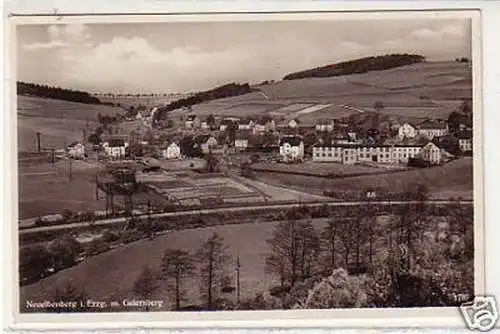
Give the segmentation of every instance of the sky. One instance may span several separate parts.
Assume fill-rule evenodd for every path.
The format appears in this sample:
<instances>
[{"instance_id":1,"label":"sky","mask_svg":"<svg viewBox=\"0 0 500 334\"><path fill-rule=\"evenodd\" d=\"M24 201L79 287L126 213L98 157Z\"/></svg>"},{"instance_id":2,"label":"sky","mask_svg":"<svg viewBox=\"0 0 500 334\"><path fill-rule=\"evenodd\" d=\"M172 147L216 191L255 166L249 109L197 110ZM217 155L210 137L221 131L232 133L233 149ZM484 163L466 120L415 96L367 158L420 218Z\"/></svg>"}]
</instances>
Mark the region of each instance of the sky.
<instances>
[{"instance_id":1,"label":"sky","mask_svg":"<svg viewBox=\"0 0 500 334\"><path fill-rule=\"evenodd\" d=\"M332 21L196 22L142 23L105 24L31 25L17 26L17 80L51 85L100 93L183 93L208 89L231 82L256 84L265 80L279 80L288 73L356 58L393 53L412 53L424 55L429 61L453 60L458 57L471 57L471 35L470 21L466 19L428 19L394 20Z\"/></svg>"}]
</instances>

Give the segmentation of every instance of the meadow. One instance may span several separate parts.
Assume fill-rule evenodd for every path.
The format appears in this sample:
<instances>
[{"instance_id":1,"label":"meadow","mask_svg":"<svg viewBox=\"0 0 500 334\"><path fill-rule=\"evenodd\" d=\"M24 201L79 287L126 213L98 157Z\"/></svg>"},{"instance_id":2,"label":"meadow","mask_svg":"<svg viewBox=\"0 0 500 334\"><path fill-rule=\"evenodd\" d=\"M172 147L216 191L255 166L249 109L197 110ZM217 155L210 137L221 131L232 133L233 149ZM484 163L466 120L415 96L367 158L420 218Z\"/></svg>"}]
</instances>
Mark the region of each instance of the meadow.
<instances>
[{"instance_id":1,"label":"meadow","mask_svg":"<svg viewBox=\"0 0 500 334\"><path fill-rule=\"evenodd\" d=\"M386 174L368 175L330 179L322 177L306 176L273 172L256 172L256 177L259 181L315 194L323 194L323 190L331 190L340 192L363 191L369 188L380 188L388 191L392 193L398 193L407 190L409 186L419 183L422 183L428 186L430 193L430 197L434 199L448 199L451 197L461 197L464 199L472 199L473 193L473 166L471 158L461 158L461 159L450 162L445 165L422 169L416 169Z\"/></svg>"},{"instance_id":2,"label":"meadow","mask_svg":"<svg viewBox=\"0 0 500 334\"><path fill-rule=\"evenodd\" d=\"M18 151L33 151L37 149L36 142L36 132L41 132L41 144L42 148L62 148L66 145L74 141L82 140L83 135L83 131L87 126L91 129L97 127L98 114L107 115L112 115L123 112L122 108L117 108L104 105L97 105L85 104L26 96L18 96L17 104L18 110L17 128L18 130Z\"/></svg>"},{"instance_id":3,"label":"meadow","mask_svg":"<svg viewBox=\"0 0 500 334\"><path fill-rule=\"evenodd\" d=\"M96 256L88 258L76 266L61 271L36 283L21 287L20 292L21 308L27 300L38 301L51 299L56 289L72 284L73 286L83 288L89 298L101 300L119 300L133 296L132 287L146 265L155 272L159 285L152 298L166 301L165 310L171 309L173 301L172 288L160 277L160 263L165 249L181 249L193 254L197 251L198 247L215 232L222 237L229 257L224 269L232 287L236 285L236 261L238 255L240 262L240 283L242 300L252 298L259 293L269 296L269 289L279 285L278 277L266 271L265 260L271 249L268 241L279 222L258 221L174 231L159 236L152 240L144 240L122 246ZM420 238L428 240L425 248L416 247L416 253L434 252L448 242L447 235L449 226L446 217L429 215L423 228ZM376 216L373 222L367 222L375 225L372 230L375 234L372 246L375 251L373 263L384 266L384 258L388 254L387 230L393 216L382 214ZM182 284L184 292L183 305L200 304L200 293L199 269L193 276L185 279ZM329 218L311 219L312 227L318 232L324 229ZM314 259L317 265L330 265L328 258L320 256ZM336 255L337 263L341 264L344 257L343 248L339 247ZM222 297L234 302L236 298L235 293L222 293ZM367 245L363 244L361 248L364 260L366 260ZM355 251L350 253L350 261L355 261ZM441 267L424 268L425 269L441 271ZM436 258L442 253L430 254ZM469 274L465 279L469 283L471 279ZM455 270L460 273L463 268L461 267ZM395 238L397 233L393 232L391 236ZM447 262L443 271L448 268Z\"/></svg>"},{"instance_id":4,"label":"meadow","mask_svg":"<svg viewBox=\"0 0 500 334\"><path fill-rule=\"evenodd\" d=\"M256 87L261 91L195 105L190 112L205 116L212 114L222 116L232 116L243 117L259 115L270 115L287 118L295 117L305 123L311 123L320 118L341 118L357 112L343 108L345 104L365 110L373 110L374 102L382 102L385 108L382 112L392 116L419 118L445 118L457 107L460 100L472 97L471 69L466 64L451 62L428 62L381 71L325 78L312 78L278 81ZM323 104L325 108L310 112L306 108L313 108ZM186 111L178 111L174 114L188 113Z\"/></svg>"}]
</instances>

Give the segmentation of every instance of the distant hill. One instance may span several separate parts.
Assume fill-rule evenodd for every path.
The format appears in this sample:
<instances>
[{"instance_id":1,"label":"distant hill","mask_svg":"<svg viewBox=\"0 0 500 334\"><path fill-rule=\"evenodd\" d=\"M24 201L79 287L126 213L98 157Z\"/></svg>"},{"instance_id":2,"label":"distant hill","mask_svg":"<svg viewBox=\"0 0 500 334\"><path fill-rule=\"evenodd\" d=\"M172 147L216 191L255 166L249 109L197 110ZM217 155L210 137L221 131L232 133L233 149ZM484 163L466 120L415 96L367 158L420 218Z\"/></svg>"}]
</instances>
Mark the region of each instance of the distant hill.
<instances>
[{"instance_id":1,"label":"distant hill","mask_svg":"<svg viewBox=\"0 0 500 334\"><path fill-rule=\"evenodd\" d=\"M324 66L297 72L286 75L283 79L286 80L290 80L315 77L330 77L344 75L365 73L371 71L385 70L388 69L412 64L422 62L426 58L420 55L408 54L390 54L392 55L387 55L371 57L367 57L354 60L341 62L334 64Z\"/></svg>"},{"instance_id":2,"label":"distant hill","mask_svg":"<svg viewBox=\"0 0 500 334\"><path fill-rule=\"evenodd\" d=\"M209 90L195 93L191 96L174 101L163 107L159 108L157 115L159 119L164 119L169 111L170 111L184 107L190 107L197 104L214 100L219 99L246 94L255 90L247 83L243 84L231 83Z\"/></svg>"},{"instance_id":3,"label":"distant hill","mask_svg":"<svg viewBox=\"0 0 500 334\"><path fill-rule=\"evenodd\" d=\"M21 82L17 81L17 95L23 95L41 97L53 99L60 100L90 104L101 104L101 101L87 92L65 89L58 87L53 87L49 86L30 83Z\"/></svg>"}]
</instances>

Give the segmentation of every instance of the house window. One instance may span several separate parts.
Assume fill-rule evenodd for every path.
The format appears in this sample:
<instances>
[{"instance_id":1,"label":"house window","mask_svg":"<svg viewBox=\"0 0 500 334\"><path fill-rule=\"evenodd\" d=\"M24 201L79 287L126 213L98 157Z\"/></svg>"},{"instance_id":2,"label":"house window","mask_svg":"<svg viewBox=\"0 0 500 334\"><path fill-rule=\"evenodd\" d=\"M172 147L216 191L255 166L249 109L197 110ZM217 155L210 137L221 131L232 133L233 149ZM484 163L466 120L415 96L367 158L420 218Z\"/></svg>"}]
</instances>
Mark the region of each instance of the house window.
<instances>
[{"instance_id":1,"label":"house window","mask_svg":"<svg viewBox=\"0 0 500 334\"><path fill-rule=\"evenodd\" d=\"M330 151L328 154L328 157L332 157L332 153Z\"/></svg>"}]
</instances>

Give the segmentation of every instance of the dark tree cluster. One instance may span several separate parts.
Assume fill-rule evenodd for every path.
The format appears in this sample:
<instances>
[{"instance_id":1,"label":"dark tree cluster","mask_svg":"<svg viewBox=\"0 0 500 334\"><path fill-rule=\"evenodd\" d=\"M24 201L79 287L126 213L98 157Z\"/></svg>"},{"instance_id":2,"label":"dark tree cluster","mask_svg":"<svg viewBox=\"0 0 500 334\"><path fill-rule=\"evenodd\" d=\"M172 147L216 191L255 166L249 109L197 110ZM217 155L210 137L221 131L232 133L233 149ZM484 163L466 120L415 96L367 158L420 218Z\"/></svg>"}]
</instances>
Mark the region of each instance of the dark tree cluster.
<instances>
[{"instance_id":1,"label":"dark tree cluster","mask_svg":"<svg viewBox=\"0 0 500 334\"><path fill-rule=\"evenodd\" d=\"M57 87L53 87L46 85L32 84L34 83L17 82L17 95L27 95L48 98L67 101L83 103L90 104L101 104L101 101L97 98L91 95L87 92L65 89Z\"/></svg>"},{"instance_id":2,"label":"dark tree cluster","mask_svg":"<svg viewBox=\"0 0 500 334\"><path fill-rule=\"evenodd\" d=\"M352 74L363 73L370 71L374 71L383 70L412 64L422 62L426 58L420 55L408 54L390 54L392 55L387 55L372 57L368 57L355 60L347 61L302 71L289 74L284 77L284 80L290 80L314 77L328 77Z\"/></svg>"},{"instance_id":3,"label":"dark tree cluster","mask_svg":"<svg viewBox=\"0 0 500 334\"><path fill-rule=\"evenodd\" d=\"M174 101L165 106L166 107L159 108L158 113L156 114L159 119L164 119L169 111L170 111L184 107L189 107L193 105L217 99L246 94L253 91L248 83L243 84L231 83L210 90L196 93L192 96Z\"/></svg>"}]
</instances>

